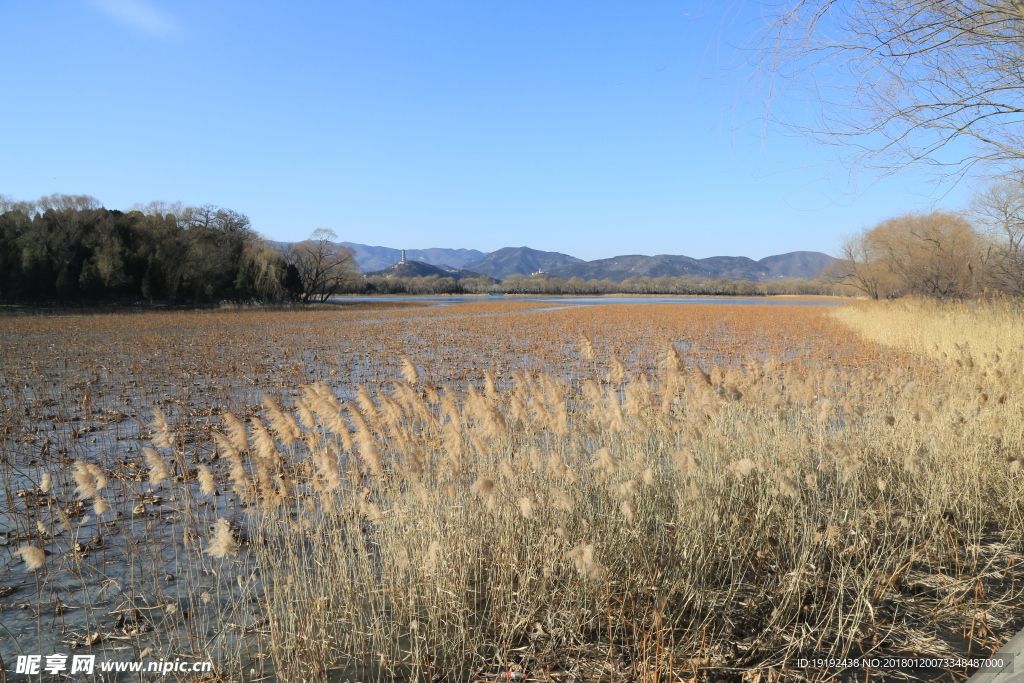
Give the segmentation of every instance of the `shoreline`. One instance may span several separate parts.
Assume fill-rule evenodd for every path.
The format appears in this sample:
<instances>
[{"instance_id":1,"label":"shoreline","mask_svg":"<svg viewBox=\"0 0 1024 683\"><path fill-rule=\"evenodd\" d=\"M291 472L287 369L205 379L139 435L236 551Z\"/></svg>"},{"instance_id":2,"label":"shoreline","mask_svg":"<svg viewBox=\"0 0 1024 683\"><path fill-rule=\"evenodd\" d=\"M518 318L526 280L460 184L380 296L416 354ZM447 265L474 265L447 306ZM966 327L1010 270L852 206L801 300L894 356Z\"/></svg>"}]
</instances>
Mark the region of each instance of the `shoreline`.
<instances>
[{"instance_id":1,"label":"shoreline","mask_svg":"<svg viewBox=\"0 0 1024 683\"><path fill-rule=\"evenodd\" d=\"M285 302L223 301L215 303L191 304L121 303L69 305L44 305L12 304L0 305L0 317L22 315L61 314L143 313L150 312L245 310L309 310L336 305L378 302L383 303L412 303L416 301L463 299L495 300L510 299L525 301L541 299L563 299L568 301L588 299L700 299L730 301L745 299L768 301L790 301L853 302L868 300L864 298L845 297L829 295L757 294L718 295L700 294L554 294L510 293L498 295L483 293L461 294L339 294L326 301L303 304L298 302Z\"/></svg>"}]
</instances>

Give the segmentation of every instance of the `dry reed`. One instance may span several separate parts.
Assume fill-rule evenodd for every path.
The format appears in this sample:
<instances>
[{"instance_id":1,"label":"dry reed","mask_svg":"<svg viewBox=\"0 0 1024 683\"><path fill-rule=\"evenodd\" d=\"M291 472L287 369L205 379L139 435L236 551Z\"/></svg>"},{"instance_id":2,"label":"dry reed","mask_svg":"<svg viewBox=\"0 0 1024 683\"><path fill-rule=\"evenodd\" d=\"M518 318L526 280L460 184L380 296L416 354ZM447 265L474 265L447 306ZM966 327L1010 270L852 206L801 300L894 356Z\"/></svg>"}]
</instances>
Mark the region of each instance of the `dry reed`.
<instances>
[{"instance_id":1,"label":"dry reed","mask_svg":"<svg viewBox=\"0 0 1024 683\"><path fill-rule=\"evenodd\" d=\"M487 302L429 310L205 313L3 319L5 349L3 423L6 483L27 473L24 496L7 496L18 524L9 537L37 548L38 608L61 601L89 607L80 643L114 628L103 621L128 613L118 632L141 652L210 654L228 680L248 678L268 654L280 679L323 679L331 666L351 667L346 675L374 678L521 671L540 679L666 680L687 671L700 677L757 675L770 680L828 678L832 673L793 668L796 658L861 653L959 654L993 650L1012 632L1020 600L1021 468L1021 350L1009 343L983 350L966 324L954 343L924 359L920 346L883 347L861 341L822 311L792 308L628 306L549 311ZM110 574L115 561L127 563L130 582ZM123 603L103 602L120 589Z\"/></svg>"}]
</instances>

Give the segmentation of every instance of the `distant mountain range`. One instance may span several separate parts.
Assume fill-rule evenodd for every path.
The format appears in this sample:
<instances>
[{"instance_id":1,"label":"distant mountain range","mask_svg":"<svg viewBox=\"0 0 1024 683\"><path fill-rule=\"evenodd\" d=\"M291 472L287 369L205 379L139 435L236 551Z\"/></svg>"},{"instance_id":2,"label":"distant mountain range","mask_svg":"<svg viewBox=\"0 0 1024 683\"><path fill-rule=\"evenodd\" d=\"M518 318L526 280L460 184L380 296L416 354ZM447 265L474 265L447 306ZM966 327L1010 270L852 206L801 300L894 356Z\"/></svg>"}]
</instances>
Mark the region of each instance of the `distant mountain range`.
<instances>
[{"instance_id":1,"label":"distant mountain range","mask_svg":"<svg viewBox=\"0 0 1024 683\"><path fill-rule=\"evenodd\" d=\"M674 277L687 276L755 280L794 278L812 279L836 259L820 252L800 251L766 257L756 261L750 258L721 256L699 259L678 255L627 255L591 261L585 261L567 254L537 250L526 247L508 247L489 253L468 249L435 249L407 250L405 259L438 268L436 273L422 273L454 277L456 272L467 272L463 277L476 277L483 274L499 279L505 279L515 274L530 275L539 271L564 278L605 279L617 282L633 277ZM362 271L389 271L385 274L397 275L390 269L401 260L401 249L342 242L356 251L356 260Z\"/></svg>"},{"instance_id":2,"label":"distant mountain range","mask_svg":"<svg viewBox=\"0 0 1024 683\"><path fill-rule=\"evenodd\" d=\"M756 261L746 257L731 257L721 256L702 259L673 255L660 255L652 256L634 255L620 256L564 266L549 270L550 274L562 277L579 277L585 279L607 279L617 282L633 277L671 277L690 276L714 278L722 277L755 281L788 278L813 278L834 260L826 254L815 252L793 252L788 254L772 256Z\"/></svg>"}]
</instances>

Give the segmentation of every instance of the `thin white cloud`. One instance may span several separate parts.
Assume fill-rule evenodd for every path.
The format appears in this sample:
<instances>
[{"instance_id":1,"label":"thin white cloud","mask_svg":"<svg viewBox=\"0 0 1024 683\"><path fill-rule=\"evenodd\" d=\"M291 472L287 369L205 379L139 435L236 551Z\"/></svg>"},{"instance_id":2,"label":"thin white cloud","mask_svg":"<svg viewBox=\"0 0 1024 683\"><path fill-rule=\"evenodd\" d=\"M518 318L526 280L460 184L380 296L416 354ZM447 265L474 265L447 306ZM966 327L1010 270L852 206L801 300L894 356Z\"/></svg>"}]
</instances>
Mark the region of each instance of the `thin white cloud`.
<instances>
[{"instance_id":1,"label":"thin white cloud","mask_svg":"<svg viewBox=\"0 0 1024 683\"><path fill-rule=\"evenodd\" d=\"M175 18L148 0L89 0L89 4L120 24L153 37L164 39L170 38L179 32L180 28Z\"/></svg>"}]
</instances>

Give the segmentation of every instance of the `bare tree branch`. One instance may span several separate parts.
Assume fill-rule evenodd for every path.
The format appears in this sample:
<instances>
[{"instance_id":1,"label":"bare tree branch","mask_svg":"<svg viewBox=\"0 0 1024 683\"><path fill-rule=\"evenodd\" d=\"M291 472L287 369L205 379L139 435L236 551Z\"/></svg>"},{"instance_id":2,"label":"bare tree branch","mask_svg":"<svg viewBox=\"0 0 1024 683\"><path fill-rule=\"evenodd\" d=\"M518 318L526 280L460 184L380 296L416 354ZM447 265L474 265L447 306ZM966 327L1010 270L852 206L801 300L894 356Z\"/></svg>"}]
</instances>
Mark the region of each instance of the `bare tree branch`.
<instances>
[{"instance_id":1,"label":"bare tree branch","mask_svg":"<svg viewBox=\"0 0 1024 683\"><path fill-rule=\"evenodd\" d=\"M354 257L355 253L353 249L331 242L338 237L333 231L321 228L314 231L309 239L294 245L290 248L286 257L298 270L302 288L301 300L305 303L311 300L325 301L358 275L359 270Z\"/></svg>"},{"instance_id":2,"label":"bare tree branch","mask_svg":"<svg viewBox=\"0 0 1024 683\"><path fill-rule=\"evenodd\" d=\"M844 146L855 166L894 171L909 164L929 164L942 176L961 176L978 163L1013 169L1024 167L1024 0L781 0L780 4L765 6L770 20L757 40L756 62L764 76L769 103L783 93L811 102L816 115L812 123L784 120L785 125L824 142ZM960 140L969 144L969 151L958 154Z\"/></svg>"}]
</instances>

